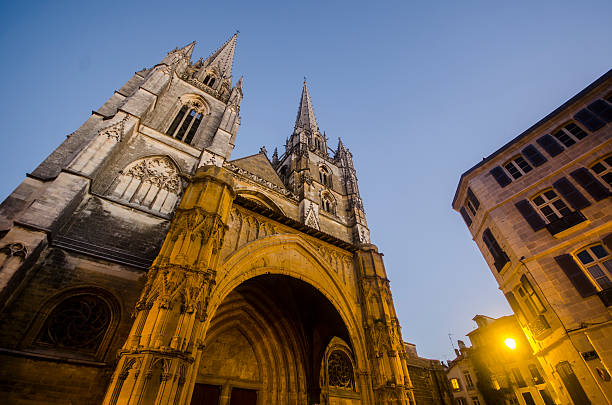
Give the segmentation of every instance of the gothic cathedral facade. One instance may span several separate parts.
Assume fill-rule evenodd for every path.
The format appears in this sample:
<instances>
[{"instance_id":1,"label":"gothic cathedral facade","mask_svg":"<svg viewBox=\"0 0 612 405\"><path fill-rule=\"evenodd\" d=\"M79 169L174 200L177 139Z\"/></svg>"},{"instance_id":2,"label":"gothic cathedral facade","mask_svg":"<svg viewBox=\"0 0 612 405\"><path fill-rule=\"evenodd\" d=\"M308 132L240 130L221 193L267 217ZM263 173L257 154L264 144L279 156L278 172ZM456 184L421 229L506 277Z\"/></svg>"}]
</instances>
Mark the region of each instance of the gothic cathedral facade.
<instances>
[{"instance_id":1,"label":"gothic cathedral facade","mask_svg":"<svg viewBox=\"0 0 612 405\"><path fill-rule=\"evenodd\" d=\"M264 150L242 159L230 160L240 122L243 80L231 81L236 34L207 58L191 62L195 43L173 50L156 66L138 72L31 173L0 206L0 395L6 404L205 404L234 405L293 404L415 404L406 361L407 357L381 254L371 242L351 154L340 140L335 151L328 147L328 139L319 129L305 82L295 125L280 157L276 150L270 159Z\"/></svg>"}]
</instances>

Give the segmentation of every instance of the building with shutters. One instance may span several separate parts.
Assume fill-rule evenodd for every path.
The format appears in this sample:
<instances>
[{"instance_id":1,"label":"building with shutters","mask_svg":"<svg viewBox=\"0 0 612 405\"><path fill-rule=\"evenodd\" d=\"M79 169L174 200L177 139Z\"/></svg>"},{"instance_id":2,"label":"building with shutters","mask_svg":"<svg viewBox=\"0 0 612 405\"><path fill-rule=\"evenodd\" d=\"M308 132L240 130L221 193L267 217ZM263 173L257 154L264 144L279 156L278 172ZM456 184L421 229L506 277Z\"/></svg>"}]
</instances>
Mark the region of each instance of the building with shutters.
<instances>
[{"instance_id":1,"label":"building with shutters","mask_svg":"<svg viewBox=\"0 0 612 405\"><path fill-rule=\"evenodd\" d=\"M452 405L493 405L486 402L480 389L481 383L479 374L477 371L477 363L471 347L466 346L464 342L459 339L458 344L459 349L455 349L456 358L448 362L448 367L446 375L453 400Z\"/></svg>"},{"instance_id":2,"label":"building with shutters","mask_svg":"<svg viewBox=\"0 0 612 405\"><path fill-rule=\"evenodd\" d=\"M546 378L553 385L555 401L562 404L604 404L612 401L612 382L610 376L612 364L612 201L610 197L612 188L612 71L609 71L554 111L467 171L461 177L452 204L453 208L460 213L496 280L514 311L534 353L540 361Z\"/></svg>"},{"instance_id":3,"label":"building with shutters","mask_svg":"<svg viewBox=\"0 0 612 405\"><path fill-rule=\"evenodd\" d=\"M137 72L35 169L0 206L0 396L2 404L95 404L254 405L275 404L414 405L414 398L402 336L382 258L370 237L351 153L340 140L334 150L318 126L307 86L303 86L294 128L288 128L284 152L267 155L265 150L239 159L231 158L239 127L243 80L232 80L232 66L237 39L236 34L207 58L191 61L195 43L174 50L152 67Z\"/></svg>"}]
</instances>

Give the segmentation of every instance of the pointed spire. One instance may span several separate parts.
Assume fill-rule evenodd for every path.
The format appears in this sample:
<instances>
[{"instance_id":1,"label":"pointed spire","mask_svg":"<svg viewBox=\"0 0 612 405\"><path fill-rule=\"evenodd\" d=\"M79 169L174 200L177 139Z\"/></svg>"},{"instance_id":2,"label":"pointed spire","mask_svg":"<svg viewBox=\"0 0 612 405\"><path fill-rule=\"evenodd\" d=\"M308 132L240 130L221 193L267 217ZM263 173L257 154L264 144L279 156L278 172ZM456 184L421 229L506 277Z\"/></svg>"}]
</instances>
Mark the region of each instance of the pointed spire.
<instances>
[{"instance_id":1,"label":"pointed spire","mask_svg":"<svg viewBox=\"0 0 612 405\"><path fill-rule=\"evenodd\" d=\"M278 149L275 147L272 157L272 164L274 165L278 164L279 160L278 155Z\"/></svg>"},{"instance_id":2,"label":"pointed spire","mask_svg":"<svg viewBox=\"0 0 612 405\"><path fill-rule=\"evenodd\" d=\"M183 55L189 60L191 60L191 59L196 43L195 39L194 41L184 47L180 50Z\"/></svg>"},{"instance_id":3,"label":"pointed spire","mask_svg":"<svg viewBox=\"0 0 612 405\"><path fill-rule=\"evenodd\" d=\"M312 132L318 131L318 127L309 94L308 92L306 80L304 80L303 88L300 103L296 120L295 126L294 128L296 132L300 129L305 130L309 130Z\"/></svg>"},{"instance_id":4,"label":"pointed spire","mask_svg":"<svg viewBox=\"0 0 612 405\"><path fill-rule=\"evenodd\" d=\"M216 65L222 78L231 76L231 73L236 43L238 33L237 32L229 39L218 49L210 56L204 61L203 66L206 67Z\"/></svg>"}]
</instances>

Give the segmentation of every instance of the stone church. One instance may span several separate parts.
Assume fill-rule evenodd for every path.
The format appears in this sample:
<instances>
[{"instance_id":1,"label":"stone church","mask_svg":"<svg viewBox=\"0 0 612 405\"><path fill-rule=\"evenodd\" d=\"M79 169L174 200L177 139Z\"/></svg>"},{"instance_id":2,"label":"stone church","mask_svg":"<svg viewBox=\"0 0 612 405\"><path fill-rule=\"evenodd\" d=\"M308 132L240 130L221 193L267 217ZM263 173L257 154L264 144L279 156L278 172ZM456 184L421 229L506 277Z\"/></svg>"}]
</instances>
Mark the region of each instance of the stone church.
<instances>
[{"instance_id":1,"label":"stone church","mask_svg":"<svg viewBox=\"0 0 612 405\"><path fill-rule=\"evenodd\" d=\"M351 153L340 140L333 151L318 126L306 83L302 90L296 122L282 154L264 152L231 161L240 121L243 80L234 81L231 74L237 38L236 34L207 58L191 61L195 42L170 52L157 66L137 72L34 170L0 206L0 396L3 404L192 404L196 405L333 404L415 404L407 364L407 357L381 254L371 242Z\"/></svg>"}]
</instances>

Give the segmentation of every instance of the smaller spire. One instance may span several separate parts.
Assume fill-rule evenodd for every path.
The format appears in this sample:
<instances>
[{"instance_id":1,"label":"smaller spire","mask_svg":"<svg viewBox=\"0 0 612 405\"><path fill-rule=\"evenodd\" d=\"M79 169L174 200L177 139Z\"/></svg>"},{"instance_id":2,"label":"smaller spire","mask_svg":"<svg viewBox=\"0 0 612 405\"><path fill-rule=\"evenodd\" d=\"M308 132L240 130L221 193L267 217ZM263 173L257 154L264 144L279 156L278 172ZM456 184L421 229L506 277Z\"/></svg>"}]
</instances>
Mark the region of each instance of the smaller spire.
<instances>
[{"instance_id":1,"label":"smaller spire","mask_svg":"<svg viewBox=\"0 0 612 405\"><path fill-rule=\"evenodd\" d=\"M278 164L279 161L278 156L278 150L276 146L275 148L272 157L272 164L274 165Z\"/></svg>"},{"instance_id":2,"label":"smaller spire","mask_svg":"<svg viewBox=\"0 0 612 405\"><path fill-rule=\"evenodd\" d=\"M297 133L298 130L309 130L312 132L318 131L318 127L310 98L308 91L307 85L306 78L304 78L303 88L297 115L294 129Z\"/></svg>"},{"instance_id":3,"label":"smaller spire","mask_svg":"<svg viewBox=\"0 0 612 405\"><path fill-rule=\"evenodd\" d=\"M216 65L219 71L220 77L230 77L231 73L232 67L238 32L236 32L233 36L228 39L225 43L210 56L205 60L203 66L206 67Z\"/></svg>"},{"instance_id":4,"label":"smaller spire","mask_svg":"<svg viewBox=\"0 0 612 405\"><path fill-rule=\"evenodd\" d=\"M191 59L196 43L195 39L194 41L187 45L183 48L180 50L185 57L189 60L191 60Z\"/></svg>"},{"instance_id":5,"label":"smaller spire","mask_svg":"<svg viewBox=\"0 0 612 405\"><path fill-rule=\"evenodd\" d=\"M186 59L188 63L191 59L191 58L196 42L194 41L181 48L176 48L169 52L162 62L168 65L170 65L174 63L182 57L182 58Z\"/></svg>"}]
</instances>

